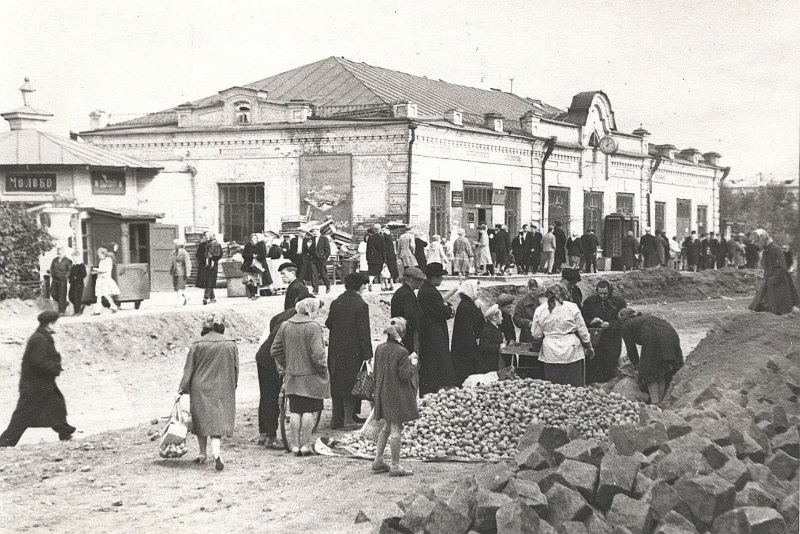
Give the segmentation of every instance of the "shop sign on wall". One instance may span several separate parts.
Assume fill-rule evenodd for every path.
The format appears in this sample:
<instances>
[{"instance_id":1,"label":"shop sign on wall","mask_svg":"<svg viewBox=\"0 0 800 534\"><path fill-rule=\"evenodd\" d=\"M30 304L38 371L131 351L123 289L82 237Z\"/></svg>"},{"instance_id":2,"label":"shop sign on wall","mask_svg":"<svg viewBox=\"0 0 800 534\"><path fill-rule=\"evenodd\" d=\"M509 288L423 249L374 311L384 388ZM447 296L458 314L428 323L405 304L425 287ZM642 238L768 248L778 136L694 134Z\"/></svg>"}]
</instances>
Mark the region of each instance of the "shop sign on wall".
<instances>
[{"instance_id":1,"label":"shop sign on wall","mask_svg":"<svg viewBox=\"0 0 800 534\"><path fill-rule=\"evenodd\" d=\"M492 205L504 205L506 200L506 189L492 189Z\"/></svg>"},{"instance_id":2,"label":"shop sign on wall","mask_svg":"<svg viewBox=\"0 0 800 534\"><path fill-rule=\"evenodd\" d=\"M451 191L451 207L463 207L463 191Z\"/></svg>"},{"instance_id":3,"label":"shop sign on wall","mask_svg":"<svg viewBox=\"0 0 800 534\"><path fill-rule=\"evenodd\" d=\"M125 195L126 191L126 177L124 171L93 171L91 174L92 194L97 195Z\"/></svg>"},{"instance_id":4,"label":"shop sign on wall","mask_svg":"<svg viewBox=\"0 0 800 534\"><path fill-rule=\"evenodd\" d=\"M347 155L335 156L300 156L300 207L302 215L309 214L309 220L323 221L330 216L338 230L352 231L352 165L351 156Z\"/></svg>"},{"instance_id":5,"label":"shop sign on wall","mask_svg":"<svg viewBox=\"0 0 800 534\"><path fill-rule=\"evenodd\" d=\"M5 193L55 193L56 189L57 179L56 174L39 174L18 173L16 174L6 174L5 179Z\"/></svg>"}]
</instances>

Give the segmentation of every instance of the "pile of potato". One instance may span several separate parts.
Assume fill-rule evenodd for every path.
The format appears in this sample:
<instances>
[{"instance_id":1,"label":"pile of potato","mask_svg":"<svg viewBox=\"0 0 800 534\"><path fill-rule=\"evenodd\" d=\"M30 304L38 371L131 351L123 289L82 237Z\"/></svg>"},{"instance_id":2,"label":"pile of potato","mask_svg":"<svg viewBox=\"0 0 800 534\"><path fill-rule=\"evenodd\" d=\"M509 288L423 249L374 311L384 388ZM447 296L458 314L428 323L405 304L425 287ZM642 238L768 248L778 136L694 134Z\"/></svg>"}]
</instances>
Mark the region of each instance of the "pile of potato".
<instances>
[{"instance_id":1,"label":"pile of potato","mask_svg":"<svg viewBox=\"0 0 800 534\"><path fill-rule=\"evenodd\" d=\"M420 418L405 425L403 433L403 456L427 460L436 459L479 460L513 456L517 443L530 423L539 422L549 426L570 427L581 437L599 440L605 439L610 426L637 422L640 404L629 401L620 395L593 388L578 388L555 384L540 380L525 379L521 380L499 381L469 389L454 389L424 396L420 403ZM351 445L357 451L366 454L374 454L375 446L372 441L356 434Z\"/></svg>"}]
</instances>

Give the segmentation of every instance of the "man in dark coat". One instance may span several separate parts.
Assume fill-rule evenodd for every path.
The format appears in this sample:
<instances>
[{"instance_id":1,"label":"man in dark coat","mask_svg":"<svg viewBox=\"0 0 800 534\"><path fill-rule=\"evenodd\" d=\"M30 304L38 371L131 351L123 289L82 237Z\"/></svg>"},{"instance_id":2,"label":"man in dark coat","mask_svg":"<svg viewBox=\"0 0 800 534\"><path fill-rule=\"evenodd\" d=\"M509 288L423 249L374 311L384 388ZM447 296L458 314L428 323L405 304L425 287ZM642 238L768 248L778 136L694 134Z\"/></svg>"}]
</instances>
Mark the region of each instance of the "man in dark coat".
<instances>
[{"instance_id":1,"label":"man in dark coat","mask_svg":"<svg viewBox=\"0 0 800 534\"><path fill-rule=\"evenodd\" d=\"M599 241L592 228L588 228L585 233L581 236L581 248L583 252L582 265L583 263L584 272L588 273L597 272L596 263L596 256L599 245Z\"/></svg>"},{"instance_id":2,"label":"man in dark coat","mask_svg":"<svg viewBox=\"0 0 800 534\"><path fill-rule=\"evenodd\" d=\"M85 286L85 281L87 274L86 266L82 261L79 253L75 253L74 257L75 259L69 273L68 279L69 285L69 290L68 294L69 300L72 303L75 315L82 315L83 309L82 298Z\"/></svg>"},{"instance_id":3,"label":"man in dark coat","mask_svg":"<svg viewBox=\"0 0 800 534\"><path fill-rule=\"evenodd\" d=\"M287 284L284 303L284 310L293 309L296 303L303 298L311 297L307 287L302 281L297 278L298 267L295 263L288 262L280 265L279 270L283 283Z\"/></svg>"},{"instance_id":4,"label":"man in dark coat","mask_svg":"<svg viewBox=\"0 0 800 534\"><path fill-rule=\"evenodd\" d=\"M318 294L320 281L326 286L326 293L330 293L331 284L328 278L327 271L327 260L331 253L330 243L328 237L320 234L319 229L315 228L311 230L311 243L308 252L309 252L312 282L312 290L315 296Z\"/></svg>"},{"instance_id":5,"label":"man in dark coat","mask_svg":"<svg viewBox=\"0 0 800 534\"><path fill-rule=\"evenodd\" d=\"M403 274L404 282L398 290L392 295L390 313L391 317L403 317L406 321L406 330L405 335L402 340L404 346L410 353L415 352L419 353L419 346L418 333L420 318L420 310L418 300L414 291L419 289L426 278L423 272L417 267L408 267Z\"/></svg>"},{"instance_id":6,"label":"man in dark coat","mask_svg":"<svg viewBox=\"0 0 800 534\"><path fill-rule=\"evenodd\" d=\"M541 261L542 249L542 242L543 236L536 224L532 224L532 231L530 234L530 262L529 264L531 273L537 273Z\"/></svg>"},{"instance_id":7,"label":"man in dark coat","mask_svg":"<svg viewBox=\"0 0 800 534\"><path fill-rule=\"evenodd\" d=\"M718 236L719 245L717 251L716 263L717 269L723 268L727 267L728 263L727 258L728 258L729 248L728 240L726 240L724 236L721 232Z\"/></svg>"},{"instance_id":8,"label":"man in dark coat","mask_svg":"<svg viewBox=\"0 0 800 534\"><path fill-rule=\"evenodd\" d=\"M371 359L373 355L370 328L369 307L361 296L369 282L365 276L359 273L351 273L344 277L345 292L332 302L325 325L329 330L328 367L330 374L330 386L332 401L331 429L355 430L359 425L353 419L353 413L357 400L351 394L356 381L356 377L364 362Z\"/></svg>"},{"instance_id":9,"label":"man in dark coat","mask_svg":"<svg viewBox=\"0 0 800 534\"><path fill-rule=\"evenodd\" d=\"M556 248L554 256L554 263L552 272L555 274L560 272L563 264L567 262L566 244L567 240L566 234L562 228L562 224L561 221L555 221L553 231L556 241Z\"/></svg>"},{"instance_id":10,"label":"man in dark coat","mask_svg":"<svg viewBox=\"0 0 800 534\"><path fill-rule=\"evenodd\" d=\"M425 250L428 245L427 242L420 238L419 234L417 234L414 239L415 243L415 247L414 256L417 262L418 267L423 270L427 264L427 259L425 254Z\"/></svg>"},{"instance_id":11,"label":"man in dark coat","mask_svg":"<svg viewBox=\"0 0 800 534\"><path fill-rule=\"evenodd\" d=\"M527 283L528 289L528 293L517 302L513 315L513 322L520 330L519 342L524 343L529 343L533 341L531 329L533 316L536 309L540 304L540 298L545 295L544 287L539 284L534 278L529 278Z\"/></svg>"},{"instance_id":12,"label":"man in dark coat","mask_svg":"<svg viewBox=\"0 0 800 534\"><path fill-rule=\"evenodd\" d=\"M498 225L499 229L496 231L494 239L495 245L496 262L501 274L508 273L509 269L510 259L509 255L511 250L511 241L506 225Z\"/></svg>"},{"instance_id":13,"label":"man in dark coat","mask_svg":"<svg viewBox=\"0 0 800 534\"><path fill-rule=\"evenodd\" d=\"M449 347L449 338L447 320L453 317L453 307L447 303L437 288L442 283L443 267L439 262L428 263L426 270L426 278L419 290L417 296L420 308L421 318L419 330L420 351L419 386L420 395L438 391L443 388L455 385L455 379ZM454 290L448 293L448 298L454 294Z\"/></svg>"},{"instance_id":14,"label":"man in dark coat","mask_svg":"<svg viewBox=\"0 0 800 534\"><path fill-rule=\"evenodd\" d=\"M588 328L598 328L607 323L600 335L599 342L594 346L595 354L594 358L586 360L586 383L606 383L616 376L622 345L621 323L618 317L619 311L628 305L622 297L613 295L613 286L608 282L604 280L596 285L596 294L588 297L584 302L582 314Z\"/></svg>"},{"instance_id":15,"label":"man in dark coat","mask_svg":"<svg viewBox=\"0 0 800 534\"><path fill-rule=\"evenodd\" d=\"M640 238L639 252L643 260L643 268L652 268L660 266L658 255L658 247L661 246L656 237L651 234L651 230L649 227L645 229L645 234Z\"/></svg>"},{"instance_id":16,"label":"man in dark coat","mask_svg":"<svg viewBox=\"0 0 800 534\"><path fill-rule=\"evenodd\" d=\"M523 229L513 240L511 246L514 259L518 274L524 274L527 272L528 250L526 247L526 236L527 232Z\"/></svg>"},{"instance_id":17,"label":"man in dark coat","mask_svg":"<svg viewBox=\"0 0 800 534\"><path fill-rule=\"evenodd\" d=\"M715 232L709 232L708 243L708 253L706 261L706 267L709 269L717 269L717 258L719 251L720 246L717 238Z\"/></svg>"},{"instance_id":18,"label":"man in dark coat","mask_svg":"<svg viewBox=\"0 0 800 534\"><path fill-rule=\"evenodd\" d=\"M57 256L52 260L49 272L50 276L50 297L58 303L58 312L63 315L66 311L68 302L67 298L68 290L68 278L72 262L65 254L65 248L62 246L57 246Z\"/></svg>"},{"instance_id":19,"label":"man in dark coat","mask_svg":"<svg viewBox=\"0 0 800 534\"><path fill-rule=\"evenodd\" d=\"M683 243L683 248L685 252L687 263L687 270L697 272L700 262L701 248L701 244L697 237L696 231L692 231L689 236L686 237Z\"/></svg>"},{"instance_id":20,"label":"man in dark coat","mask_svg":"<svg viewBox=\"0 0 800 534\"><path fill-rule=\"evenodd\" d=\"M513 310L514 296L504 293L497 297L496 303L500 309L502 314L502 322L500 326L500 330L507 344L516 342L516 330L514 325L512 316Z\"/></svg>"},{"instance_id":21,"label":"man in dark coat","mask_svg":"<svg viewBox=\"0 0 800 534\"><path fill-rule=\"evenodd\" d=\"M582 293L578 285L581 280L581 276L579 270L569 268L562 270L562 278L561 282L566 286L570 293L570 300L578 306L578 308L582 310L583 304L583 300Z\"/></svg>"},{"instance_id":22,"label":"man in dark coat","mask_svg":"<svg viewBox=\"0 0 800 534\"><path fill-rule=\"evenodd\" d=\"M750 310L758 312L767 312L779 315L787 314L795 307L800 306L800 298L792 276L788 272L784 253L772 240L767 232L762 229L758 229L751 233L750 241L762 251L762 261L764 272L764 279L749 307Z\"/></svg>"},{"instance_id":23,"label":"man in dark coat","mask_svg":"<svg viewBox=\"0 0 800 534\"><path fill-rule=\"evenodd\" d=\"M217 282L218 264L223 255L221 247L212 231L207 231L203 233L203 238L197 252L198 266L198 271L197 286L205 289L204 294L203 305L216 302L214 290Z\"/></svg>"},{"instance_id":24,"label":"man in dark coat","mask_svg":"<svg viewBox=\"0 0 800 534\"><path fill-rule=\"evenodd\" d=\"M66 422L67 413L64 397L57 386L55 380L62 370L61 356L55 348L53 336L59 313L47 310L38 316L39 326L28 341L22 360L18 403L7 428L0 437L0 447L14 447L28 428L49 427L58 433L60 441L70 440L76 429Z\"/></svg>"},{"instance_id":25,"label":"man in dark coat","mask_svg":"<svg viewBox=\"0 0 800 534\"><path fill-rule=\"evenodd\" d=\"M389 288L392 292L394 289L393 283L399 279L399 272L395 245L395 241L388 226L383 226L382 231L384 243L383 251L386 265L390 273L390 279Z\"/></svg>"},{"instance_id":26,"label":"man in dark coat","mask_svg":"<svg viewBox=\"0 0 800 534\"><path fill-rule=\"evenodd\" d=\"M381 233L381 228L379 224L375 224L369 233L367 240L367 250L366 255L368 267L368 274L372 278L372 282L382 284L380 277L383 266L385 262L383 237Z\"/></svg>"},{"instance_id":27,"label":"man in dark coat","mask_svg":"<svg viewBox=\"0 0 800 534\"><path fill-rule=\"evenodd\" d=\"M634 231L628 231L622 240L621 247L621 255L624 272L631 270L637 265L637 252L639 248L639 244L634 236Z\"/></svg>"},{"instance_id":28,"label":"man in dark coat","mask_svg":"<svg viewBox=\"0 0 800 534\"><path fill-rule=\"evenodd\" d=\"M482 312L474 301L475 294L469 295L463 292L459 292L460 301L455 313L451 349L451 355L457 384L462 384L470 375L479 373L481 369L479 343L483 330L485 320ZM469 281L464 284L468 289L470 282L477 288L477 282Z\"/></svg>"},{"instance_id":29,"label":"man in dark coat","mask_svg":"<svg viewBox=\"0 0 800 534\"><path fill-rule=\"evenodd\" d=\"M286 256L288 260L296 265L298 270L298 276L302 281L303 262L302 264L303 259L302 255L303 249L303 245L306 233L305 231L301 229L296 236L293 237L289 242L289 248Z\"/></svg>"},{"instance_id":30,"label":"man in dark coat","mask_svg":"<svg viewBox=\"0 0 800 534\"><path fill-rule=\"evenodd\" d=\"M698 266L698 270L704 270L708 268L708 257L710 253L710 246L708 237L708 233L701 233L699 241L700 245L699 249L700 255Z\"/></svg>"}]
</instances>

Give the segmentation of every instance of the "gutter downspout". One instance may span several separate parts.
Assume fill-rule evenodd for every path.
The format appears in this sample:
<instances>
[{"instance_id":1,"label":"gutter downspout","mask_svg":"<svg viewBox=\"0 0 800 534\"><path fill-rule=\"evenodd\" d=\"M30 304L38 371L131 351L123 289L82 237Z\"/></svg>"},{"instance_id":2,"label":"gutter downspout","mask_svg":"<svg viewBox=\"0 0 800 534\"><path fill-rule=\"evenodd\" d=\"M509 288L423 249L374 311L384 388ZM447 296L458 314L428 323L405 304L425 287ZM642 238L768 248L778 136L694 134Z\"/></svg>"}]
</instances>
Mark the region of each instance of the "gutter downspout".
<instances>
[{"instance_id":1,"label":"gutter downspout","mask_svg":"<svg viewBox=\"0 0 800 534\"><path fill-rule=\"evenodd\" d=\"M543 151L544 149L541 165L541 200L540 223L541 228L545 227L545 222L546 190L545 167L548 160L554 150L557 140L557 136L552 136L544 141Z\"/></svg>"},{"instance_id":2,"label":"gutter downspout","mask_svg":"<svg viewBox=\"0 0 800 534\"><path fill-rule=\"evenodd\" d=\"M646 197L647 199L647 226L652 228L651 203L651 199L653 184L653 176L660 166L662 162L662 158L659 156L654 159L650 167L648 179L648 188Z\"/></svg>"},{"instance_id":3,"label":"gutter downspout","mask_svg":"<svg viewBox=\"0 0 800 534\"><path fill-rule=\"evenodd\" d=\"M720 199L720 195L716 194L717 189L714 187L712 182L712 199L714 199L718 205L717 206L717 213L721 213ZM721 188L725 179L727 178L731 171L731 167L722 168L722 175L719 181L719 186L721 190ZM716 220L718 230L722 230L721 225L722 222L721 217ZM714 172L714 176L716 179L716 168Z\"/></svg>"},{"instance_id":4,"label":"gutter downspout","mask_svg":"<svg viewBox=\"0 0 800 534\"><path fill-rule=\"evenodd\" d=\"M407 224L411 224L411 198L412 176L412 166L413 146L416 139L416 130L418 125L410 120L409 125L410 137L408 147L407 181L406 204L406 216Z\"/></svg>"}]
</instances>

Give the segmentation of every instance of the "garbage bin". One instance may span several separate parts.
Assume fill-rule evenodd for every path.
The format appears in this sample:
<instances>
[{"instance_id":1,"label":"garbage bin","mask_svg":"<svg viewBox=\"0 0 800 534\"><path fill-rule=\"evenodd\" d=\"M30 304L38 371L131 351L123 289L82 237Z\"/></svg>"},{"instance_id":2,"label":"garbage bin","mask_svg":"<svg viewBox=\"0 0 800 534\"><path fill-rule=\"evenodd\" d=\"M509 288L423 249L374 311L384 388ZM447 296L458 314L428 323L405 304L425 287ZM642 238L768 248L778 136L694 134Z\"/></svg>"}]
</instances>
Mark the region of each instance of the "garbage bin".
<instances>
[{"instance_id":1,"label":"garbage bin","mask_svg":"<svg viewBox=\"0 0 800 534\"><path fill-rule=\"evenodd\" d=\"M241 268L243 264L242 262L233 260L219 262L223 271L223 275L226 280L227 294L228 297L245 297L247 294L245 286L242 279L243 275Z\"/></svg>"}]
</instances>

